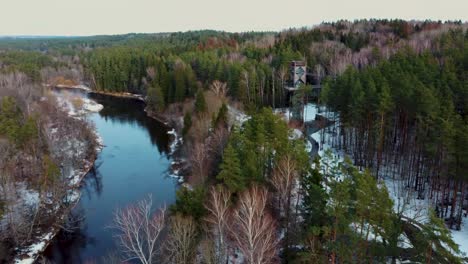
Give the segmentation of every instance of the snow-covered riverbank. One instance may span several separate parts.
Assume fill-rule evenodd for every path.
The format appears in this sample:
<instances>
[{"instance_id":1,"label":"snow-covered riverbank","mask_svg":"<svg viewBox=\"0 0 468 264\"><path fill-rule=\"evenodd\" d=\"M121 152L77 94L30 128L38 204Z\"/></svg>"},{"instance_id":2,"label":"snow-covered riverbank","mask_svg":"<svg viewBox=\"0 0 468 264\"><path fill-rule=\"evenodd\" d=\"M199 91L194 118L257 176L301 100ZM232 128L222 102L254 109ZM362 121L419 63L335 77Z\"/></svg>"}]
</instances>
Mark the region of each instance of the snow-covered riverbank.
<instances>
[{"instance_id":1,"label":"snow-covered riverbank","mask_svg":"<svg viewBox=\"0 0 468 264\"><path fill-rule=\"evenodd\" d=\"M186 163L186 160L181 157L175 157L175 155L178 149L182 146L183 142L183 138L177 132L175 128L171 128L173 129L169 131L166 133L172 136L172 141L169 147L170 149L169 155L173 157L175 159L171 162L170 173L170 177L175 178L180 183L184 183L185 180L183 175L182 172Z\"/></svg>"},{"instance_id":2,"label":"snow-covered riverbank","mask_svg":"<svg viewBox=\"0 0 468 264\"><path fill-rule=\"evenodd\" d=\"M57 215L57 223L62 222L66 218L70 208L77 204L80 199L81 194L79 189L82 181L87 174L92 169L96 156L86 158L81 162L77 163L82 165L79 167L71 167L66 170L62 170L63 176L67 181L67 190L62 202L68 205L65 209L60 205L53 204L53 201L47 198L49 196L41 197L37 191L29 189L24 185L20 191L22 193L19 198L19 204L24 204L45 210L49 210L49 214ZM33 263L46 248L55 236L60 230L59 225L53 225L48 229L41 229L34 232L34 237L31 244L16 249L17 253L13 263L20 264L26 264ZM60 109L67 113L69 117L84 120L87 114L101 111L103 106L90 99L75 95L68 94L65 96L55 96ZM86 157L85 149L86 142L81 142L77 139L72 138L66 141L61 147L61 152L72 157ZM96 153L100 151L103 147L103 143L101 137L93 130L97 142ZM54 138L58 128L50 127L50 137Z\"/></svg>"}]
</instances>

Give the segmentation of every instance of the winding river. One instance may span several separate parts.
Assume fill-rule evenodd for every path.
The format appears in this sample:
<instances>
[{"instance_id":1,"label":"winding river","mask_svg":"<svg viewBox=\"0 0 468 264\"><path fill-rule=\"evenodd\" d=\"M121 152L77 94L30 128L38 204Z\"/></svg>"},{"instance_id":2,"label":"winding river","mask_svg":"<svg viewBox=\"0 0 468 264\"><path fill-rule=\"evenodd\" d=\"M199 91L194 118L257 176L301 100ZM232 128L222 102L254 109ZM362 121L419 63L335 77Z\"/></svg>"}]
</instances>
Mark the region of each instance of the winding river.
<instances>
[{"instance_id":1,"label":"winding river","mask_svg":"<svg viewBox=\"0 0 468 264\"><path fill-rule=\"evenodd\" d=\"M168 171L171 161L169 144L172 138L168 133L168 128L163 124L146 116L143 103L133 99L120 98L93 94L88 94L90 98L103 105L104 109L97 113L90 114L89 119L95 124L97 131L102 138L105 146L99 155L94 167L88 174L83 183L81 199L70 216L66 231L61 231L44 253L45 258L55 263L98 263L105 262L102 257L117 252L117 246L113 238L113 230L108 228L112 221L113 213L117 207L123 207L151 195L155 209L175 202L175 192L177 188L177 181L169 176Z\"/></svg>"}]
</instances>

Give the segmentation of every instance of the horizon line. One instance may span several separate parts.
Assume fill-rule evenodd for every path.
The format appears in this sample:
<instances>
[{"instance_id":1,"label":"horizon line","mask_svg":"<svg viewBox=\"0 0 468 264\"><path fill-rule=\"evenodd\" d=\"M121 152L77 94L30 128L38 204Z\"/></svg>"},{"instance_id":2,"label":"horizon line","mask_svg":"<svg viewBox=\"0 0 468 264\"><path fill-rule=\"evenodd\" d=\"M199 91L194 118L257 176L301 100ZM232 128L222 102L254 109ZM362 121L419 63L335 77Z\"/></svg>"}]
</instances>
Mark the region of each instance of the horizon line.
<instances>
[{"instance_id":1,"label":"horizon line","mask_svg":"<svg viewBox=\"0 0 468 264\"><path fill-rule=\"evenodd\" d=\"M368 21L377 20L375 21L390 20L400 20L408 22L423 22L430 21L428 22L454 23L461 22L462 25L468 24L468 20L463 21L462 19L447 20L421 19L413 19L389 18L364 18L360 19L356 19L352 20L346 19L341 19L330 21L323 21L319 23L311 25L297 26L292 26L280 29L274 30L256 30L236 31L232 31L220 29L211 29L207 28L203 29L191 29L176 31L147 32L136 32L114 33L110 33L82 34L73 35L69 34L0 34L0 38L16 38L20 39L41 38L78 38L89 37L112 36L116 36L138 34L148 35L155 34L163 34L184 33L202 31L211 31L229 33L233 34L252 33L278 33L289 30L302 29L311 29L318 26L330 23L335 23L345 21L353 23L366 20Z\"/></svg>"}]
</instances>

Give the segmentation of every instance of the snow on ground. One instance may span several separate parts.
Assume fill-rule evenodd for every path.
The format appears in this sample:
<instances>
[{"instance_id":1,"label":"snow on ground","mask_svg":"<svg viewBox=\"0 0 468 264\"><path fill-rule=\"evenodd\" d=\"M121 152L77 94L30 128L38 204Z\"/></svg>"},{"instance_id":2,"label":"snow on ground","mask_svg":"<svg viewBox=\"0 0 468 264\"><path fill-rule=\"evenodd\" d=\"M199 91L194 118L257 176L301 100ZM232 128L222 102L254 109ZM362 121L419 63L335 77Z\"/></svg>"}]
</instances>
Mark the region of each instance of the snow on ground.
<instances>
[{"instance_id":1,"label":"snow on ground","mask_svg":"<svg viewBox=\"0 0 468 264\"><path fill-rule=\"evenodd\" d=\"M91 89L85 85L82 84L78 85L71 86L59 84L55 86L58 88L62 88L75 89L87 91L91 91Z\"/></svg>"},{"instance_id":2,"label":"snow on ground","mask_svg":"<svg viewBox=\"0 0 468 264\"><path fill-rule=\"evenodd\" d=\"M17 184L17 192L19 196L19 198L21 198L24 205L30 207L37 207L37 206L39 202L39 194L36 190L28 189L25 183L21 182Z\"/></svg>"},{"instance_id":3,"label":"snow on ground","mask_svg":"<svg viewBox=\"0 0 468 264\"><path fill-rule=\"evenodd\" d=\"M394 210L397 212L402 212L406 217L414 219L420 222L424 222L428 220L428 211L431 205L431 201L428 199L417 199L417 193L402 187L405 185L401 180L391 177L392 173L386 173L389 175L384 175L383 185L385 184L389 192L390 197L394 202ZM338 162L343 162L345 155L343 151L335 149L331 145L333 138L339 136L330 132L328 128L323 130L320 130L310 135L319 145L318 155L323 159L329 159L325 153L326 151L330 151L333 158L338 158ZM320 113L311 111L311 113L323 115L332 118L337 115L333 113L329 112L326 115L324 110ZM380 169L383 171L392 172L391 169L385 167ZM308 106L309 109L317 109L312 106ZM330 162L327 160L322 160L325 162Z\"/></svg>"},{"instance_id":4,"label":"snow on ground","mask_svg":"<svg viewBox=\"0 0 468 264\"><path fill-rule=\"evenodd\" d=\"M100 152L103 149L104 145L104 141L100 134L95 131L94 132L96 139L97 146L96 147L96 152Z\"/></svg>"},{"instance_id":5,"label":"snow on ground","mask_svg":"<svg viewBox=\"0 0 468 264\"><path fill-rule=\"evenodd\" d=\"M468 222L467 218L463 218L461 228L462 229L458 231L454 230L451 230L452 237L454 241L458 244L460 249L464 254L468 254Z\"/></svg>"},{"instance_id":6,"label":"snow on ground","mask_svg":"<svg viewBox=\"0 0 468 264\"><path fill-rule=\"evenodd\" d=\"M383 180L380 182L386 185L390 197L394 203L394 212L402 212L403 215L420 223L427 223L429 220L429 212L433 207L432 200L428 198L422 199L418 199L418 193L411 188L407 188L405 182L400 179L390 176L395 174L391 168L383 167L381 170L387 172L382 176ZM454 242L458 244L461 252L462 257L468 253L468 218L462 218L461 230L460 231L449 229L451 233ZM400 243L399 247L411 247L411 243L405 236Z\"/></svg>"},{"instance_id":7,"label":"snow on ground","mask_svg":"<svg viewBox=\"0 0 468 264\"><path fill-rule=\"evenodd\" d=\"M332 148L331 143L334 137L338 136L331 133L328 128L324 128L313 133L309 136L319 144L318 155L322 158L326 158L325 151L331 151L334 157L337 157L339 161L343 161L345 156L343 152L336 149ZM336 115L332 112L327 112L324 108L320 109L316 104L309 104L306 106L308 114L304 115L304 120L312 121L316 119L317 115L325 116L327 119L334 120Z\"/></svg>"},{"instance_id":8,"label":"snow on ground","mask_svg":"<svg viewBox=\"0 0 468 264\"><path fill-rule=\"evenodd\" d=\"M53 238L54 234L54 233L50 232L39 238L37 242L31 245L27 248L26 249L23 254L27 255L29 257L22 259L15 259L14 263L17 264L30 264L34 263L35 259L35 258L39 253L43 251L48 242L49 241Z\"/></svg>"},{"instance_id":9,"label":"snow on ground","mask_svg":"<svg viewBox=\"0 0 468 264\"><path fill-rule=\"evenodd\" d=\"M303 111L303 121L305 122L309 122L315 120L317 115L320 115L327 118L331 120L335 120L335 113L331 112L327 112L325 107L321 106L319 106L315 103L309 103L304 106ZM282 116L283 119L288 123L292 115L291 109L289 108L277 108L272 111L275 113Z\"/></svg>"},{"instance_id":10,"label":"snow on ground","mask_svg":"<svg viewBox=\"0 0 468 264\"><path fill-rule=\"evenodd\" d=\"M299 139L303 137L303 135L302 131L296 128L292 130L289 137L290 140L294 140Z\"/></svg>"},{"instance_id":11,"label":"snow on ground","mask_svg":"<svg viewBox=\"0 0 468 264\"><path fill-rule=\"evenodd\" d=\"M103 105L99 104L91 99L85 98L82 100L84 101L83 110L90 112L98 112L102 110L103 109Z\"/></svg>"},{"instance_id":12,"label":"snow on ground","mask_svg":"<svg viewBox=\"0 0 468 264\"><path fill-rule=\"evenodd\" d=\"M228 105L228 110L230 117L231 122L232 122L240 126L245 122L251 118L251 117L247 115L241 111L235 108Z\"/></svg>"},{"instance_id":13,"label":"snow on ground","mask_svg":"<svg viewBox=\"0 0 468 264\"><path fill-rule=\"evenodd\" d=\"M360 234L364 240L365 239L367 235L367 241L374 241L383 242L383 240L381 236L379 235L377 235L372 226L367 223L364 223L363 230L361 227L361 223L356 223L354 222L350 224L350 227L354 230L356 234ZM368 235L367 233L368 231Z\"/></svg>"},{"instance_id":14,"label":"snow on ground","mask_svg":"<svg viewBox=\"0 0 468 264\"><path fill-rule=\"evenodd\" d=\"M167 132L167 134L172 135L173 139L170 145L170 151L169 155L173 155L176 151L179 146L183 144L183 138L179 136L175 129L173 127L173 129ZM180 175L181 169L177 167L184 162L182 161L184 160L175 160L171 162L171 167L172 170L169 176L176 179L179 183L183 183L184 179L182 175ZM172 168L176 167L173 169Z\"/></svg>"},{"instance_id":15,"label":"snow on ground","mask_svg":"<svg viewBox=\"0 0 468 264\"><path fill-rule=\"evenodd\" d=\"M177 149L178 145L182 144L183 143L183 139L178 135L174 127L173 129L167 132L167 134L172 135L174 138L171 143L170 148L170 155L173 155Z\"/></svg>"},{"instance_id":16,"label":"snow on ground","mask_svg":"<svg viewBox=\"0 0 468 264\"><path fill-rule=\"evenodd\" d=\"M99 104L95 101L77 94L62 92L64 93L56 93L57 102L61 108L67 111L68 115L74 117L80 117L93 112L98 112L103 109L103 105Z\"/></svg>"},{"instance_id":17,"label":"snow on ground","mask_svg":"<svg viewBox=\"0 0 468 264\"><path fill-rule=\"evenodd\" d=\"M244 263L244 256L242 252L238 249L234 249L236 250L232 250L228 253L229 255L228 257L229 261L227 261L231 264L240 264Z\"/></svg>"},{"instance_id":18,"label":"snow on ground","mask_svg":"<svg viewBox=\"0 0 468 264\"><path fill-rule=\"evenodd\" d=\"M394 203L394 212L401 212L404 216L414 220L421 223L425 223L428 222L429 211L431 207L431 201L428 199L417 199L417 192L410 189L404 187L405 183L399 179L393 179L384 175L383 178L383 182L387 188L390 197Z\"/></svg>"},{"instance_id":19,"label":"snow on ground","mask_svg":"<svg viewBox=\"0 0 468 264\"><path fill-rule=\"evenodd\" d=\"M405 188L405 182L398 178L397 173L392 171L392 168L381 167L381 171L386 171L381 180L380 184L385 184L389 193L390 197L394 203L394 208L395 212L402 212L404 216L416 220L417 222L424 223L429 220L429 211L432 207L432 202L429 198L423 199L418 199L418 193L409 188ZM330 143L334 137L338 136L331 133L326 128L325 131L320 130L310 135L319 145L318 155L326 159L325 151L330 150L333 156L338 157L341 162L345 154L341 151L334 149ZM454 230L450 230L453 239L460 247L462 254L468 254L468 219L463 217L461 229L460 231ZM338 121L336 113L331 112L327 112L321 109L320 113L314 110L316 106L308 105L305 120L314 120L316 115L318 114L333 120ZM405 235L401 235L399 243L399 247L406 248L412 247L411 243Z\"/></svg>"},{"instance_id":20,"label":"snow on ground","mask_svg":"<svg viewBox=\"0 0 468 264\"><path fill-rule=\"evenodd\" d=\"M316 116L318 112L318 108L316 104L310 103L304 106L304 122L307 122L315 120Z\"/></svg>"},{"instance_id":21,"label":"snow on ground","mask_svg":"<svg viewBox=\"0 0 468 264\"><path fill-rule=\"evenodd\" d=\"M20 221L24 216L26 210L38 208L40 200L39 194L36 190L28 189L25 182L19 182L12 185L4 186L0 187L0 193L4 193L8 195L7 196L9 206L0 219L0 227L3 227L7 225L9 221Z\"/></svg>"},{"instance_id":22,"label":"snow on ground","mask_svg":"<svg viewBox=\"0 0 468 264\"><path fill-rule=\"evenodd\" d=\"M291 113L290 114L290 109L288 108L277 108L273 110L274 113L280 115L283 119L284 120L287 122L289 122Z\"/></svg>"},{"instance_id":23,"label":"snow on ground","mask_svg":"<svg viewBox=\"0 0 468 264\"><path fill-rule=\"evenodd\" d=\"M65 198L65 202L72 203L78 202L81 196L81 192L76 189L72 190L71 190L67 193L67 197Z\"/></svg>"},{"instance_id":24,"label":"snow on ground","mask_svg":"<svg viewBox=\"0 0 468 264\"><path fill-rule=\"evenodd\" d=\"M184 179L182 175L180 175L180 173L181 169L177 168L175 169L173 169L171 173L170 172L169 177L177 179L177 180L179 183L183 183L184 181ZM173 161L171 164L171 166L176 166L178 165L182 163L179 161Z\"/></svg>"},{"instance_id":25,"label":"snow on ground","mask_svg":"<svg viewBox=\"0 0 468 264\"><path fill-rule=\"evenodd\" d=\"M312 151L313 147L312 143L308 140L306 140L306 144L305 146L307 153L310 153Z\"/></svg>"},{"instance_id":26,"label":"snow on ground","mask_svg":"<svg viewBox=\"0 0 468 264\"><path fill-rule=\"evenodd\" d=\"M97 112L103 109L102 105L88 98L83 98L78 95L73 96L67 93L67 96L56 96L59 106L67 112L70 117L79 118L93 112ZM14 261L15 264L27 264L34 263L39 253L44 251L49 241L56 235L56 229L51 229L51 231L41 237L35 238L36 242L28 247L21 249ZM94 162L85 161L84 167L76 168L70 168L67 173L68 184L71 188L64 199L64 202L74 204L79 201L81 194L78 188L82 179ZM39 205L40 201L39 193L34 190L28 189L24 183L20 183L18 189L19 197L18 201L19 205L18 210L26 206L30 207ZM81 157L83 151L84 143L70 138L62 148L65 152L72 157L77 155ZM103 141L96 131L94 131L98 144L95 150L100 151L103 146ZM78 96L82 103L72 103ZM57 128L51 128L52 135L57 132ZM42 202L47 203L47 197L44 197ZM56 205L55 209L60 208ZM85 90L86 86L82 89Z\"/></svg>"}]
</instances>

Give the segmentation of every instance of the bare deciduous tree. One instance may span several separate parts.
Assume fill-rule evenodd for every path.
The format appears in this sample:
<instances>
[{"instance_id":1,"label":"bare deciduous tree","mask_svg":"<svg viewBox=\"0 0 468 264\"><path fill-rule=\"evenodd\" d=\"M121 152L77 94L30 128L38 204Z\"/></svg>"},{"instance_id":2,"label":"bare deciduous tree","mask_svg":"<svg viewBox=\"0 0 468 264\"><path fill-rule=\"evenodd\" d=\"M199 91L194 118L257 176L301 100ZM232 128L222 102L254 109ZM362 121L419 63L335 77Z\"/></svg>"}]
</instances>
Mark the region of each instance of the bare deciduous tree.
<instances>
[{"instance_id":1,"label":"bare deciduous tree","mask_svg":"<svg viewBox=\"0 0 468 264\"><path fill-rule=\"evenodd\" d=\"M277 250L278 240L275 220L271 216L266 207L268 194L267 190L257 186L254 186L240 195L238 207L234 210L233 217L233 223L230 228L231 233L237 246L243 254L247 264L261 264L274 263L277 258Z\"/></svg>"},{"instance_id":2,"label":"bare deciduous tree","mask_svg":"<svg viewBox=\"0 0 468 264\"><path fill-rule=\"evenodd\" d=\"M219 260L216 250L216 247L214 239L210 236L206 236L200 243L199 247L200 255L200 260L197 260L197 263L210 264L218 264L227 263L226 260L222 261Z\"/></svg>"},{"instance_id":3,"label":"bare deciduous tree","mask_svg":"<svg viewBox=\"0 0 468 264\"><path fill-rule=\"evenodd\" d=\"M271 178L271 182L276 191L276 198L280 215L283 219L283 226L286 232L285 241L287 247L289 245L291 220L292 200L294 197L293 189L294 190L297 183L297 175L296 164L294 160L291 155L285 155L278 161L275 167Z\"/></svg>"},{"instance_id":4,"label":"bare deciduous tree","mask_svg":"<svg viewBox=\"0 0 468 264\"><path fill-rule=\"evenodd\" d=\"M322 65L320 64L316 64L314 68L314 72L316 76L318 83L319 84L321 84L321 80L322 80L324 76L325 78L325 71Z\"/></svg>"},{"instance_id":5,"label":"bare deciduous tree","mask_svg":"<svg viewBox=\"0 0 468 264\"><path fill-rule=\"evenodd\" d=\"M148 67L146 70L146 72L148 76L151 80L154 80L156 76L156 71L154 67Z\"/></svg>"},{"instance_id":6,"label":"bare deciduous tree","mask_svg":"<svg viewBox=\"0 0 468 264\"><path fill-rule=\"evenodd\" d=\"M296 183L296 177L297 175L295 163L291 155L286 155L282 157L276 165L271 178L271 182L278 194L278 199L280 204L280 208L281 214L286 214L288 209L287 206L291 204L288 201L291 197L293 189Z\"/></svg>"},{"instance_id":7,"label":"bare deciduous tree","mask_svg":"<svg viewBox=\"0 0 468 264\"><path fill-rule=\"evenodd\" d=\"M198 184L203 183L207 175L208 159L208 152L209 150L206 144L196 142L190 152L190 161L192 165L192 180L196 183Z\"/></svg>"},{"instance_id":8,"label":"bare deciduous tree","mask_svg":"<svg viewBox=\"0 0 468 264\"><path fill-rule=\"evenodd\" d=\"M222 156L225 147L226 147L229 135L229 132L227 128L223 126L220 126L211 134L209 142L209 148L214 158L217 158Z\"/></svg>"},{"instance_id":9,"label":"bare deciduous tree","mask_svg":"<svg viewBox=\"0 0 468 264\"><path fill-rule=\"evenodd\" d=\"M226 96L228 91L227 84L218 80L215 80L210 86L211 91L217 96L222 99L224 99Z\"/></svg>"},{"instance_id":10,"label":"bare deciduous tree","mask_svg":"<svg viewBox=\"0 0 468 264\"><path fill-rule=\"evenodd\" d=\"M287 69L283 66L281 66L277 73L278 77L280 80L281 84L280 91L281 91L280 96L280 101L282 101L284 97L284 91L285 81L287 77Z\"/></svg>"},{"instance_id":11,"label":"bare deciduous tree","mask_svg":"<svg viewBox=\"0 0 468 264\"><path fill-rule=\"evenodd\" d=\"M231 194L226 188L222 187L212 187L207 205L206 206L209 213L208 217L205 219L210 225L210 230L212 234L215 239L214 245L215 251L215 255L216 263L226 263L227 259L227 230L229 218L229 209Z\"/></svg>"},{"instance_id":12,"label":"bare deciduous tree","mask_svg":"<svg viewBox=\"0 0 468 264\"><path fill-rule=\"evenodd\" d=\"M152 213L152 198L148 197L134 205L132 205L122 210L118 209L114 215L114 223L112 227L118 231L116 237L121 247L123 252L126 256L127 260L137 259L144 264L149 264L154 263L154 259L158 251L157 244L158 239L161 232L164 227L165 217L165 208L160 209L158 213Z\"/></svg>"},{"instance_id":13,"label":"bare deciduous tree","mask_svg":"<svg viewBox=\"0 0 468 264\"><path fill-rule=\"evenodd\" d=\"M196 244L197 229L195 221L190 217L185 217L181 215L174 215L170 220L171 225L170 228L167 241L165 242L166 256L167 258L166 263L172 263L183 264L194 263L195 248Z\"/></svg>"}]
</instances>

